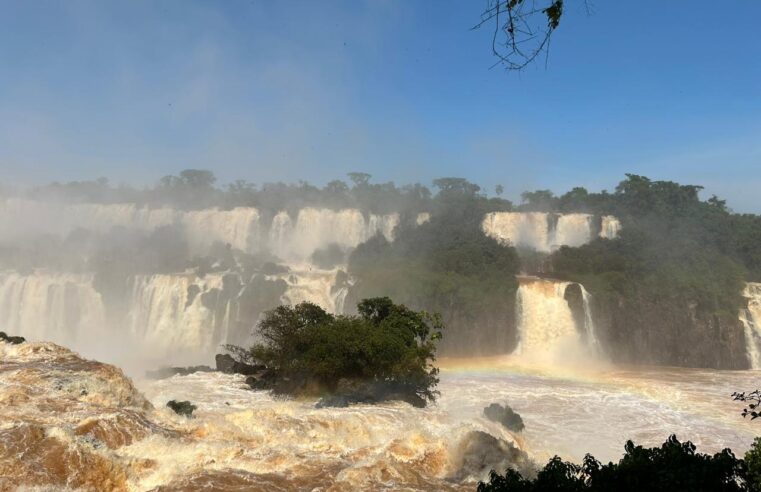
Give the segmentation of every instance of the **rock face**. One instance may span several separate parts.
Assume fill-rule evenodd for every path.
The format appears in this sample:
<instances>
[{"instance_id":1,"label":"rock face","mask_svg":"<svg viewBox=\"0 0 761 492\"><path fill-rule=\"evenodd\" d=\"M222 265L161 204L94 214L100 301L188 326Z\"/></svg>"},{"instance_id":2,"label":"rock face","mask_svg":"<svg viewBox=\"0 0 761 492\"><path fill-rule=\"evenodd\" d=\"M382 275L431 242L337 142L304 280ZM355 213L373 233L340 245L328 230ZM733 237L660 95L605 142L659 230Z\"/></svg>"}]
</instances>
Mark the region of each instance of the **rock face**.
<instances>
[{"instance_id":1,"label":"rock face","mask_svg":"<svg viewBox=\"0 0 761 492\"><path fill-rule=\"evenodd\" d=\"M616 296L603 299L593 296L593 310L602 344L613 362L622 363L727 369L745 369L749 367L742 324L735 313L708 313L701 310L696 302L686 299L680 300L670 299L660 302L656 299L650 299L640 293L631 295L627 298Z\"/></svg>"},{"instance_id":2,"label":"rock face","mask_svg":"<svg viewBox=\"0 0 761 492\"><path fill-rule=\"evenodd\" d=\"M463 476L483 476L491 470L498 470L515 469L525 476L531 476L534 466L526 453L508 442L481 431L473 431L468 434L460 445L462 451L458 468Z\"/></svg>"},{"instance_id":3,"label":"rock face","mask_svg":"<svg viewBox=\"0 0 761 492\"><path fill-rule=\"evenodd\" d=\"M264 370L266 366L248 364L235 360L230 354L217 354L215 358L216 370L228 374L239 374L249 376L257 374Z\"/></svg>"},{"instance_id":4,"label":"rock face","mask_svg":"<svg viewBox=\"0 0 761 492\"><path fill-rule=\"evenodd\" d=\"M165 405L178 414L189 418L192 417L192 413L198 408L189 401L183 401L171 400Z\"/></svg>"},{"instance_id":5,"label":"rock face","mask_svg":"<svg viewBox=\"0 0 761 492\"><path fill-rule=\"evenodd\" d=\"M507 404L503 406L496 403L494 403L483 409L484 414L489 420L500 423L509 430L516 432L521 432L525 427L525 426L520 415L513 411Z\"/></svg>"}]
</instances>

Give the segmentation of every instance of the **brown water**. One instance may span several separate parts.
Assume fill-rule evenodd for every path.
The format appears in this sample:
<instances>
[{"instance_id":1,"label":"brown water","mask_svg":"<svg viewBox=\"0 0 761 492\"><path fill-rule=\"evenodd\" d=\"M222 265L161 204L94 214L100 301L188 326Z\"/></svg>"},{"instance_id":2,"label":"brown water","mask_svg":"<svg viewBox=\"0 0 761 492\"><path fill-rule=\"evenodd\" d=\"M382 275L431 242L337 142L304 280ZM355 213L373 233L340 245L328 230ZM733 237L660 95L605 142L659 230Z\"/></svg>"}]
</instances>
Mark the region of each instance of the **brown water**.
<instances>
[{"instance_id":1,"label":"brown water","mask_svg":"<svg viewBox=\"0 0 761 492\"><path fill-rule=\"evenodd\" d=\"M713 452L727 446L742 454L754 438L758 424L741 419L740 406L730 400L731 391L754 389L760 373L674 369L619 369L599 366L596 370L544 369L521 365L519 359L499 358L444 361L438 403L423 410L401 403L334 409L314 409L314 401L277 400L264 393L247 390L241 377L208 372L158 381L137 381L137 388L115 367L83 360L67 350L51 344L34 343L15 346L0 344L0 491L20 486L36 486L51 490L270 490L473 490L475 482L489 471L479 467L490 462L499 467L520 460L518 447L540 462L555 454L578 461L587 451L606 461L621 455L626 437L644 444L660 444L670 433L695 441L700 451ZM509 403L525 419L526 431L515 435L482 417L482 409L492 402ZM189 400L198 406L193 420L176 415L164 406L169 399ZM499 448L485 448L478 431L502 440Z\"/></svg>"}]
</instances>

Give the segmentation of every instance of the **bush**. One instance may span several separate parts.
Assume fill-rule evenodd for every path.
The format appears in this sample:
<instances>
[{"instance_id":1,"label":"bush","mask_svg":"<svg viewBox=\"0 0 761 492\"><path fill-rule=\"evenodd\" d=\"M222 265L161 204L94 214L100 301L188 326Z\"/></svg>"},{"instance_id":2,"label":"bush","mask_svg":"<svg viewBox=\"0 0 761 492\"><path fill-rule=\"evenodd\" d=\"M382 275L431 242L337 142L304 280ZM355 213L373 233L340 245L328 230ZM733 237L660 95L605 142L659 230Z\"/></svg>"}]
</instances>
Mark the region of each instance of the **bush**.
<instances>
[{"instance_id":1,"label":"bush","mask_svg":"<svg viewBox=\"0 0 761 492\"><path fill-rule=\"evenodd\" d=\"M397 391L401 388L428 402L435 400L438 369L431 365L435 359L435 343L440 337L443 326L438 316L412 310L402 305L394 304L388 297L364 299L357 306L358 316L333 316L316 305L306 302L293 306L280 306L265 313L257 328L262 341L250 348L251 358L266 366L273 383L272 390L287 394L309 394L316 395L333 392L345 380L387 384Z\"/></svg>"},{"instance_id":2,"label":"bush","mask_svg":"<svg viewBox=\"0 0 761 492\"><path fill-rule=\"evenodd\" d=\"M749 480L746 464L742 459L737 459L728 448L712 456L695 452L695 446L690 442L680 443L673 434L661 447L647 448L636 446L631 440L626 443L624 457L617 463L602 464L590 455L586 456L582 465L565 462L556 456L532 479L527 479L514 470L508 470L503 476L492 471L489 481L478 485L478 492L533 492L556 491L563 492L596 491L638 492L642 491L661 492L683 491L700 492L729 492L755 490L756 483Z\"/></svg>"}]
</instances>

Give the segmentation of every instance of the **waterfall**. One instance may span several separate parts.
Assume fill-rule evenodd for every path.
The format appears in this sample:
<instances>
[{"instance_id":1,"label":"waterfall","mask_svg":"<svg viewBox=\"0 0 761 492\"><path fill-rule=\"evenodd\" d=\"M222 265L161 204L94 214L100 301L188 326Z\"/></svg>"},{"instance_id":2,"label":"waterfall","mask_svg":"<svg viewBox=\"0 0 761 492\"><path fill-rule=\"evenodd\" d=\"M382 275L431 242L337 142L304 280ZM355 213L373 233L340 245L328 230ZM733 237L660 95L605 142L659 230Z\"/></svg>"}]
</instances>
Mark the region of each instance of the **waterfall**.
<instances>
[{"instance_id":1,"label":"waterfall","mask_svg":"<svg viewBox=\"0 0 761 492\"><path fill-rule=\"evenodd\" d=\"M598 353L602 353L602 347L597 337L597 335L594 321L591 308L591 294L586 290L582 284L578 284L581 290L583 302L584 316L584 329L587 340L587 344L591 347Z\"/></svg>"},{"instance_id":2,"label":"waterfall","mask_svg":"<svg viewBox=\"0 0 761 492\"><path fill-rule=\"evenodd\" d=\"M552 214L540 212L495 212L486 214L481 225L485 234L496 239L502 243L520 248L525 248L540 252L550 253L562 246L577 247L587 243L592 239L592 215L580 213L564 214ZM616 236L620 226L616 218L611 216L606 216L601 219L604 228L600 236L612 238Z\"/></svg>"},{"instance_id":3,"label":"waterfall","mask_svg":"<svg viewBox=\"0 0 761 492\"><path fill-rule=\"evenodd\" d=\"M209 354L215 350L219 344L227 342L226 335L225 319L220 325L224 329L216 330L216 305L208 306L204 304L204 295L222 287L222 277L208 274L203 278L196 278L194 274L178 275L137 275L133 280L131 307L128 315L131 335L145 347L146 351L155 356L186 352L188 356ZM229 315L229 306L224 306L224 314Z\"/></svg>"},{"instance_id":4,"label":"waterfall","mask_svg":"<svg viewBox=\"0 0 761 492\"><path fill-rule=\"evenodd\" d=\"M578 247L590 241L591 237L591 222L592 216L588 214L575 213L573 214L563 214L558 217L556 228L553 232L551 242L550 249L556 249L562 246Z\"/></svg>"},{"instance_id":5,"label":"waterfall","mask_svg":"<svg viewBox=\"0 0 761 492\"><path fill-rule=\"evenodd\" d=\"M519 287L517 293L517 325L519 336L519 344L517 350L519 354L532 353L546 350L555 344L559 340L565 338L577 338L578 334L571 309L564 297L566 287L571 283L525 277L519 279Z\"/></svg>"},{"instance_id":6,"label":"waterfall","mask_svg":"<svg viewBox=\"0 0 761 492\"><path fill-rule=\"evenodd\" d=\"M482 228L487 235L494 238L503 243L518 247L529 248L537 251L550 252L550 241L548 217L548 213L532 212L494 212L486 215L482 224Z\"/></svg>"},{"instance_id":7,"label":"waterfall","mask_svg":"<svg viewBox=\"0 0 761 492\"><path fill-rule=\"evenodd\" d=\"M15 272L0 272L0 330L16 335L20 335L32 340L52 341L63 345L92 346L107 341L102 338L107 336L104 309L101 297L92 286L92 276L76 274L51 274L39 271L26 276Z\"/></svg>"},{"instance_id":8,"label":"waterfall","mask_svg":"<svg viewBox=\"0 0 761 492\"><path fill-rule=\"evenodd\" d=\"M366 214L356 209L336 210L308 207L291 214L284 211L276 213L268 225L257 208L241 207L229 210L211 209L189 211L143 207L132 204L57 203L13 198L0 200L0 243L23 247L46 236L64 237L81 227L95 233L105 233L116 227L148 233L164 226L174 226L183 234L193 255L205 256L216 241L248 253L272 252L289 271L272 277L286 281L287 289L280 302L293 304L308 300L335 314L343 312L347 292L345 259L327 269L318 267L311 259L314 252L336 245L346 255L361 243L378 234L392 242L399 215ZM106 332L105 310L100 294L92 287L92 275L2 273L0 279L0 329L34 339L53 340L104 359L104 352L88 352L86 348L97 339L118 347L121 352L135 351L156 358L167 357L167 361L199 360L218 349L218 345L238 336L243 328L237 325L242 307L226 292L222 297L223 284L221 275L206 275L202 280L188 273L134 276L127 279L131 288L124 312L110 305L108 313L114 329Z\"/></svg>"},{"instance_id":9,"label":"waterfall","mask_svg":"<svg viewBox=\"0 0 761 492\"><path fill-rule=\"evenodd\" d=\"M335 244L345 249L354 248L380 232L388 241L393 240L393 231L399 221L398 214L382 215L371 214L366 218L362 212L356 209L333 210L327 209L305 208L299 211L294 222L286 212L280 212L274 217L269 231L268 240L269 249L283 259L295 262L306 261L317 250Z\"/></svg>"},{"instance_id":10,"label":"waterfall","mask_svg":"<svg viewBox=\"0 0 761 492\"><path fill-rule=\"evenodd\" d=\"M234 248L244 251L251 251L256 247L260 237L259 224L259 211L254 208L239 207L231 210L208 209L183 213L182 220L192 251L202 252L207 250L216 241L229 244Z\"/></svg>"},{"instance_id":11,"label":"waterfall","mask_svg":"<svg viewBox=\"0 0 761 492\"><path fill-rule=\"evenodd\" d=\"M599 235L600 237L608 239L615 239L618 235L621 228L620 220L613 216L607 215L601 217L601 229Z\"/></svg>"},{"instance_id":12,"label":"waterfall","mask_svg":"<svg viewBox=\"0 0 761 492\"><path fill-rule=\"evenodd\" d=\"M746 350L749 362L752 369L761 369L761 283L747 283L744 291L744 295L747 299L748 303L747 308L740 310L739 317L744 327L746 346Z\"/></svg>"},{"instance_id":13,"label":"waterfall","mask_svg":"<svg viewBox=\"0 0 761 492\"><path fill-rule=\"evenodd\" d=\"M590 295L581 285L569 282L531 277L520 277L516 300L517 326L519 341L516 353L522 357L551 364L577 357L587 357L595 354L599 348L590 307ZM578 285L582 293L584 316L583 326L577 326L572 309L566 297L566 289L572 285Z\"/></svg>"}]
</instances>

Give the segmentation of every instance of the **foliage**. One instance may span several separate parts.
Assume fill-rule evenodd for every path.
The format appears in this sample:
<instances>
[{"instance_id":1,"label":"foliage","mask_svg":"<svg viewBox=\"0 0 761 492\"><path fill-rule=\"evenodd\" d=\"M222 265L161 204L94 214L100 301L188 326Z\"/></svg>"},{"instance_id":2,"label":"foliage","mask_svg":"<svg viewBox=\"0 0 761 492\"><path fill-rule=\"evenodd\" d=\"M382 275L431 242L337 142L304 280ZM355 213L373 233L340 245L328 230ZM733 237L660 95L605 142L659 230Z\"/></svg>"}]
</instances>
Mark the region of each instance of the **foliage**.
<instances>
[{"instance_id":1,"label":"foliage","mask_svg":"<svg viewBox=\"0 0 761 492\"><path fill-rule=\"evenodd\" d=\"M138 189L122 185L113 187L105 178L89 181L57 182L29 190L28 197L38 199L98 203L133 203L151 207L170 206L175 208L191 210L215 207L226 209L237 207L256 207L263 211L274 213L284 210L291 211L306 207L314 207L335 209L358 208L371 213L400 213L411 215L428 210L431 199L431 191L426 187L417 183L398 187L392 182L372 184L370 174L358 172L349 173L350 185L340 180L332 180L321 188L303 181L288 183L281 182L256 184L240 179L221 187L216 185L216 176L209 170L186 169L177 174L163 177L152 187Z\"/></svg>"},{"instance_id":2,"label":"foliage","mask_svg":"<svg viewBox=\"0 0 761 492\"><path fill-rule=\"evenodd\" d=\"M563 14L564 0L542 0L538 1L512 0L488 0L486 9L482 12L480 21L473 29L485 26L493 27L492 42L492 53L498 59L497 64L502 64L506 70L521 70L530 64L543 53L548 53L551 36L558 27Z\"/></svg>"},{"instance_id":3,"label":"foliage","mask_svg":"<svg viewBox=\"0 0 761 492\"><path fill-rule=\"evenodd\" d=\"M333 316L316 305L306 302L293 306L280 306L265 313L258 326L258 333L262 341L250 348L252 359L264 364L279 381L307 381L306 385L284 391L313 393L334 391L342 379L386 383L407 388L425 400L433 401L437 393L435 387L438 382L438 369L434 367L436 343L444 326L438 316L412 310L403 305L395 304L387 297L363 299L357 306L359 314L355 316Z\"/></svg>"},{"instance_id":4,"label":"foliage","mask_svg":"<svg viewBox=\"0 0 761 492\"><path fill-rule=\"evenodd\" d=\"M414 308L441 313L448 328L448 335L442 348L450 353L456 349L464 352L480 346L495 352L503 352L512 348L513 340L508 339L509 327L513 319L513 303L505 300L513 299L517 284L514 276L519 270L519 261L516 251L484 235L480 227L484 214L491 211L510 209L510 202L498 199L488 199L479 194L480 187L460 178L444 178L434 181L439 190L431 205L431 220L419 226L401 226L397 228L395 241L391 243L378 236L359 246L350 256L349 271L357 280L350 292L350 298L389 296ZM489 338L485 340L478 339L479 335Z\"/></svg>"},{"instance_id":5,"label":"foliage","mask_svg":"<svg viewBox=\"0 0 761 492\"><path fill-rule=\"evenodd\" d=\"M758 408L761 406L761 390L755 390L746 394L745 392L734 392L732 395L734 401L740 401L746 403L747 405L742 412L742 416L744 417L750 416L751 420L755 420L756 418L761 417L761 409Z\"/></svg>"},{"instance_id":6,"label":"foliage","mask_svg":"<svg viewBox=\"0 0 761 492\"><path fill-rule=\"evenodd\" d=\"M706 312L736 313L741 303L740 293L748 273L761 269L761 244L751 242L761 234L761 224L746 224L730 214L721 201L714 198L702 202L697 195L702 187L663 181L652 181L642 176L629 175L619 184L614 194L596 194L577 188L555 201L555 206L570 204L594 213L616 215L624 226L617 241L599 239L579 248L561 248L551 259L555 272L566 277L580 280L584 278L599 289L626 294L638 293L662 299L679 299L697 303Z\"/></svg>"},{"instance_id":7,"label":"foliage","mask_svg":"<svg viewBox=\"0 0 761 492\"><path fill-rule=\"evenodd\" d=\"M481 492L532 492L557 491L562 492L595 491L639 492L644 491L662 492L681 491L708 492L757 490L759 439L746 457L747 462L735 457L729 448L711 456L699 453L691 442L680 442L673 435L659 447L649 448L634 445L633 441L627 441L624 456L616 463L602 464L590 455L586 456L582 465L565 462L556 456L532 479L525 478L515 471L509 470L503 475L492 472L487 483L480 483L477 490ZM751 462L754 471L749 473Z\"/></svg>"}]
</instances>

